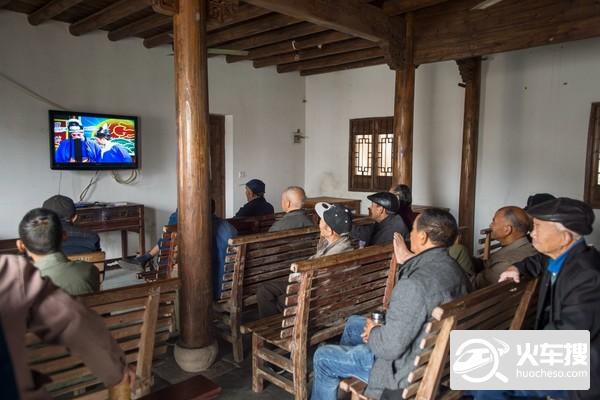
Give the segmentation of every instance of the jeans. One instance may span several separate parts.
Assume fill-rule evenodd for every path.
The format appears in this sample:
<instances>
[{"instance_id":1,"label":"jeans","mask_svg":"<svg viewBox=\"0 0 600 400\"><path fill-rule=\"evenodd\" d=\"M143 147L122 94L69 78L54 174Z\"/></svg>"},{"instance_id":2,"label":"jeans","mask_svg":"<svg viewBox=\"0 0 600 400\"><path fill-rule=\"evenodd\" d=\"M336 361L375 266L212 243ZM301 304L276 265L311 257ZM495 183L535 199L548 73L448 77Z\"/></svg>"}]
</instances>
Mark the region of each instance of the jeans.
<instances>
[{"instance_id":1,"label":"jeans","mask_svg":"<svg viewBox=\"0 0 600 400\"><path fill-rule=\"evenodd\" d=\"M374 357L367 345L363 343L361 336L364 330L365 318L360 316L351 316L347 321L339 345L325 345L318 348L315 352L313 362L314 376L311 400L336 400L338 387L340 380L345 378L354 377L366 382L368 381L369 374L374 362Z\"/></svg>"},{"instance_id":2,"label":"jeans","mask_svg":"<svg viewBox=\"0 0 600 400\"><path fill-rule=\"evenodd\" d=\"M506 400L515 397L523 397L527 398L531 397L536 398L545 398L546 396L550 396L554 398L563 399L567 399L567 391L559 390L508 390L504 391L498 390L499 391L489 390L481 390L477 391L469 391L465 392L465 395L469 395L473 397L473 400Z\"/></svg>"}]
</instances>

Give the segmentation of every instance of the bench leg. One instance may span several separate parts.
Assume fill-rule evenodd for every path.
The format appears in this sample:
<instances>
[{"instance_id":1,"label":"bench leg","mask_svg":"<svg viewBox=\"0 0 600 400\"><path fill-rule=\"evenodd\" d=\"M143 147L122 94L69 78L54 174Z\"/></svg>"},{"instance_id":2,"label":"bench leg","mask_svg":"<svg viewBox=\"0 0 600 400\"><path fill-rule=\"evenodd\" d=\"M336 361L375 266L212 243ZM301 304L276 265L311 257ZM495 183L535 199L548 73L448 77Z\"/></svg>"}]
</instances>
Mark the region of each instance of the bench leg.
<instances>
[{"instance_id":1,"label":"bench leg","mask_svg":"<svg viewBox=\"0 0 600 400\"><path fill-rule=\"evenodd\" d=\"M233 358L236 363L240 363L244 360L243 347L243 343L242 336L240 332L241 319L239 312L230 312L230 325L232 344Z\"/></svg>"},{"instance_id":2,"label":"bench leg","mask_svg":"<svg viewBox=\"0 0 600 400\"><path fill-rule=\"evenodd\" d=\"M299 352L294 350L291 357L293 364L293 382L294 386L295 400L307 400L308 396L308 389L307 387L309 383L307 379L307 361L306 356L297 356Z\"/></svg>"},{"instance_id":3,"label":"bench leg","mask_svg":"<svg viewBox=\"0 0 600 400\"><path fill-rule=\"evenodd\" d=\"M258 393L262 392L264 388L264 382L263 378L259 374L259 368L262 368L264 366L264 362L258 355L258 350L264 346L264 340L253 333L252 338L252 388L253 392Z\"/></svg>"}]
</instances>

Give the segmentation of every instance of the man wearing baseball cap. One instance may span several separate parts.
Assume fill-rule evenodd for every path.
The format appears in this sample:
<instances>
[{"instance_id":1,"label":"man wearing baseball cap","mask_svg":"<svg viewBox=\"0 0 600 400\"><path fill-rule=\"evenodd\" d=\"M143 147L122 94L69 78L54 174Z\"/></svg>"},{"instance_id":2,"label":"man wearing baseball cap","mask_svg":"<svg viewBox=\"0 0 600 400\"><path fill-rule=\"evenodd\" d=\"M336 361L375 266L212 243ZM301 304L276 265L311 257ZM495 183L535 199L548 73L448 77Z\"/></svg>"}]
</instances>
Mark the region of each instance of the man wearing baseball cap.
<instances>
[{"instance_id":1,"label":"man wearing baseball cap","mask_svg":"<svg viewBox=\"0 0 600 400\"><path fill-rule=\"evenodd\" d=\"M500 275L499 281L510 279L519 282L521 275L540 277L540 281L535 328L541 330L588 330L590 334L590 375L591 388L586 391L520 391L516 393L510 392L484 391L472 393L475 399L502 399L516 397L542 397L547 396L564 399L600 399L600 253L593 247L587 245L583 237L593 231L594 211L584 202L568 198L556 198L528 208L527 212L533 219L532 244L540 254L528 258L510 267Z\"/></svg>"},{"instance_id":2,"label":"man wearing baseball cap","mask_svg":"<svg viewBox=\"0 0 600 400\"><path fill-rule=\"evenodd\" d=\"M409 232L404 220L397 213L399 206L398 198L393 194L389 192L379 192L366 197L372 202L369 208L369 215L375 222L375 224L359 225L354 226L352 230L352 237L365 243L366 246L392 243L395 231L399 233L407 240Z\"/></svg>"},{"instance_id":3,"label":"man wearing baseball cap","mask_svg":"<svg viewBox=\"0 0 600 400\"><path fill-rule=\"evenodd\" d=\"M272 205L266 201L264 197L265 191L265 183L258 179L252 179L245 184L245 194L248 202L238 210L234 217L237 218L259 216L274 214L274 209Z\"/></svg>"},{"instance_id":4,"label":"man wearing baseball cap","mask_svg":"<svg viewBox=\"0 0 600 400\"><path fill-rule=\"evenodd\" d=\"M315 254L308 259L311 259L344 252L349 251L353 249L349 234L352 228L352 214L350 210L340 205L321 202L315 205L315 210L320 218L319 228L320 230L320 240ZM259 313L259 317L263 318L283 311L285 299L288 278L286 276L285 279L276 281L267 282L261 285L257 289L257 300Z\"/></svg>"},{"instance_id":5,"label":"man wearing baseball cap","mask_svg":"<svg viewBox=\"0 0 600 400\"><path fill-rule=\"evenodd\" d=\"M100 239L97 233L80 228L74 225L77 218L75 205L72 199L66 196L60 195L56 195L49 198L43 203L42 208L48 209L56 213L60 218L62 225L62 229L66 236L62 243L62 252L66 255L78 254L90 252L100 251Z\"/></svg>"}]
</instances>

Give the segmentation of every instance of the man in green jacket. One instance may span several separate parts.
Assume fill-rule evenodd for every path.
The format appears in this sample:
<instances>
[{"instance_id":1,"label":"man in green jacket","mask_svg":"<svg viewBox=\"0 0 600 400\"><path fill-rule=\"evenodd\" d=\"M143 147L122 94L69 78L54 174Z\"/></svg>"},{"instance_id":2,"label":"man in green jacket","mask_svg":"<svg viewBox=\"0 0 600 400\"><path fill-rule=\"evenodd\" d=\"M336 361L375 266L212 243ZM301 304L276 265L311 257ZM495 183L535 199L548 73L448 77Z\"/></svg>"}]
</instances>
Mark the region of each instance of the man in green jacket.
<instances>
[{"instance_id":1,"label":"man in green jacket","mask_svg":"<svg viewBox=\"0 0 600 400\"><path fill-rule=\"evenodd\" d=\"M50 278L54 284L73 296L96 292L100 289L99 271L93 264L81 261L69 261L65 255L60 251L63 238L63 232L60 219L56 213L47 209L39 208L30 211L25 215L19 225L19 238L17 242L18 249L32 259L34 265L39 269L42 276Z\"/></svg>"}]
</instances>

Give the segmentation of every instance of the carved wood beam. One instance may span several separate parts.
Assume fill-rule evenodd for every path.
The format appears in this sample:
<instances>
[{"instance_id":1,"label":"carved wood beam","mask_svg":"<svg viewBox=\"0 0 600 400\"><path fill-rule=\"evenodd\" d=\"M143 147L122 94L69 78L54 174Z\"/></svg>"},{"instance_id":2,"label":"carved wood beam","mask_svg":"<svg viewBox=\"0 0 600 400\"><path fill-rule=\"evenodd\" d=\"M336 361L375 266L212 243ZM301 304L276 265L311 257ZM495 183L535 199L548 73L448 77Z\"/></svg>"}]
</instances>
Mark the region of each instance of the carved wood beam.
<instances>
[{"instance_id":1,"label":"carved wood beam","mask_svg":"<svg viewBox=\"0 0 600 400\"><path fill-rule=\"evenodd\" d=\"M72 35L78 36L100 28L150 6L152 4L147 0L121 0L101 10L70 25L69 30Z\"/></svg>"},{"instance_id":2,"label":"carved wood beam","mask_svg":"<svg viewBox=\"0 0 600 400\"><path fill-rule=\"evenodd\" d=\"M357 50L367 49L373 47L373 43L367 40L356 38L358 39L351 39L330 44L290 53L263 58L255 60L253 64L255 68L260 68L273 65L290 63L302 61Z\"/></svg>"},{"instance_id":3,"label":"carved wood beam","mask_svg":"<svg viewBox=\"0 0 600 400\"><path fill-rule=\"evenodd\" d=\"M447 1L449 0L392 0L383 4L383 10L386 14L391 15L398 15L428 7L430 7Z\"/></svg>"},{"instance_id":4,"label":"carved wood beam","mask_svg":"<svg viewBox=\"0 0 600 400\"><path fill-rule=\"evenodd\" d=\"M47 3L43 6L32 13L28 15L28 20L31 25L38 25L43 23L49 20L65 11L83 1L81 0L54 0Z\"/></svg>"},{"instance_id":5,"label":"carved wood beam","mask_svg":"<svg viewBox=\"0 0 600 400\"><path fill-rule=\"evenodd\" d=\"M178 13L178 9L179 9L177 0L151 0L152 4L152 9L157 13L168 16L174 16Z\"/></svg>"},{"instance_id":6,"label":"carved wood beam","mask_svg":"<svg viewBox=\"0 0 600 400\"><path fill-rule=\"evenodd\" d=\"M478 79L478 75L480 74L480 68L481 60L478 58L467 58L469 59L464 59L456 61L463 84L467 84L475 79Z\"/></svg>"},{"instance_id":7,"label":"carved wood beam","mask_svg":"<svg viewBox=\"0 0 600 400\"><path fill-rule=\"evenodd\" d=\"M402 38L388 16L380 9L361 0L244 0L248 3L299 19L332 29L374 42L381 46L385 53L391 68L397 68L403 61L401 57L403 45Z\"/></svg>"},{"instance_id":8,"label":"carved wood beam","mask_svg":"<svg viewBox=\"0 0 600 400\"><path fill-rule=\"evenodd\" d=\"M329 56L327 56L315 59L280 65L277 67L277 71L281 73L290 72L300 70L305 70L329 67L357 61L361 61L381 57L383 56L383 51L378 47L372 47L372 48L360 50Z\"/></svg>"}]
</instances>

